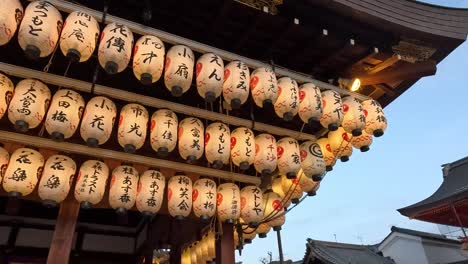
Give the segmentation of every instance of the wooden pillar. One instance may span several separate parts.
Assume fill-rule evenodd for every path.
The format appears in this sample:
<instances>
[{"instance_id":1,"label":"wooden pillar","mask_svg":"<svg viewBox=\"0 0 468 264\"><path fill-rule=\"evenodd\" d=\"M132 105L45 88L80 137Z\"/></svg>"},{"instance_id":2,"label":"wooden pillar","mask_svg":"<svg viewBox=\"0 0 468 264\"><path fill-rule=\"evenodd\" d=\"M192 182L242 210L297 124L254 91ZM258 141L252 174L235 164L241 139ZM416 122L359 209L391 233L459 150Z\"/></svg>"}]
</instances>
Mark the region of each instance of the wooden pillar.
<instances>
[{"instance_id":1,"label":"wooden pillar","mask_svg":"<svg viewBox=\"0 0 468 264\"><path fill-rule=\"evenodd\" d=\"M79 203L71 195L61 204L50 248L47 260L47 264L64 264L69 263L70 254L77 220L80 207Z\"/></svg>"},{"instance_id":2,"label":"wooden pillar","mask_svg":"<svg viewBox=\"0 0 468 264\"><path fill-rule=\"evenodd\" d=\"M222 223L222 237L216 241L216 264L235 264L235 248L234 243L233 224Z\"/></svg>"}]
</instances>

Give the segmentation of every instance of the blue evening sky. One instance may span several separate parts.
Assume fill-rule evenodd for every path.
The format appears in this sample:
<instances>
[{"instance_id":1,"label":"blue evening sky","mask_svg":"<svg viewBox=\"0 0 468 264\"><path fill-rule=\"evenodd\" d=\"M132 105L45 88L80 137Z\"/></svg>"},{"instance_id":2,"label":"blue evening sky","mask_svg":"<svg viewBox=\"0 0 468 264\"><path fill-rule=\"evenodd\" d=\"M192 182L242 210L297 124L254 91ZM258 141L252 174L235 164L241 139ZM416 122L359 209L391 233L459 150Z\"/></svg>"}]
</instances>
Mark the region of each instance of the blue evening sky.
<instances>
[{"instance_id":1,"label":"blue evening sky","mask_svg":"<svg viewBox=\"0 0 468 264\"><path fill-rule=\"evenodd\" d=\"M468 155L468 42L460 46L438 65L436 75L422 79L384 109L389 122L389 126L384 137L375 138L370 151L366 153L355 151L347 163L339 162L323 181L317 196L306 199L286 216L286 222L282 230L283 248L285 259L300 260L304 257L306 238L321 240L335 241L334 233L338 242L355 243L374 244L380 242L389 232L392 225L407 228L438 233L437 225L406 218L398 213L396 209L410 205L429 196L438 188L442 181L441 164L455 161ZM240 258L236 252L236 260L245 263L259 263L259 257L266 257L268 251L273 252L273 258L278 259L276 235L272 230L265 239L255 238L252 244L245 247ZM425 0L433 4L468 8L468 0Z\"/></svg>"}]
</instances>

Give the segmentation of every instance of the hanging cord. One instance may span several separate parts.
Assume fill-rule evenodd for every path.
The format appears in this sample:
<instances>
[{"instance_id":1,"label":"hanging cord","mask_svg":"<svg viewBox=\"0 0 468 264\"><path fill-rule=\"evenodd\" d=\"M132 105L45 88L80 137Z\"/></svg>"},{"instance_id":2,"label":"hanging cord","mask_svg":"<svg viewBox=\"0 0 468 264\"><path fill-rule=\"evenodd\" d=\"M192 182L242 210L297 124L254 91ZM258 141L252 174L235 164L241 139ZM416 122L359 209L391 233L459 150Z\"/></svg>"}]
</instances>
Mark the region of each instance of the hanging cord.
<instances>
[{"instance_id":1,"label":"hanging cord","mask_svg":"<svg viewBox=\"0 0 468 264\"><path fill-rule=\"evenodd\" d=\"M55 46L51 56L47 64L43 69L43 73L44 72L48 73L49 69L52 64L54 58L58 47L59 45L59 44L58 42ZM59 35L60 37L60 32Z\"/></svg>"},{"instance_id":2,"label":"hanging cord","mask_svg":"<svg viewBox=\"0 0 468 264\"><path fill-rule=\"evenodd\" d=\"M99 70L100 66L99 64L99 60L97 59L96 61L96 65L94 71L92 79L91 91L89 92L94 95L95 88L96 82L98 78L99 74ZM105 24L106 20L106 17L108 12L108 8L109 0L105 0L104 3L104 7L102 17L102 24ZM99 52L98 50L97 52Z\"/></svg>"}]
</instances>

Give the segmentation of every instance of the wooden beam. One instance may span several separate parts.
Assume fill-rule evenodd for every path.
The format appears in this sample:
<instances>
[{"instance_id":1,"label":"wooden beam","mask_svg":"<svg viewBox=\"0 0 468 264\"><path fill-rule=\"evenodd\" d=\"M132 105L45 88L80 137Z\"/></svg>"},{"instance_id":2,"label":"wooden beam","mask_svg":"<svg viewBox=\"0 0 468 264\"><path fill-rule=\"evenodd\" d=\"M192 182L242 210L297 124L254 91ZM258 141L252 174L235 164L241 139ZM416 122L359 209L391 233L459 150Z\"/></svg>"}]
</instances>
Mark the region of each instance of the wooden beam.
<instances>
[{"instance_id":1,"label":"wooden beam","mask_svg":"<svg viewBox=\"0 0 468 264\"><path fill-rule=\"evenodd\" d=\"M367 74L374 74L383 70L393 65L401 59L401 56L399 55L392 55L392 56L388 58L382 62L371 68L367 71Z\"/></svg>"},{"instance_id":2,"label":"wooden beam","mask_svg":"<svg viewBox=\"0 0 468 264\"><path fill-rule=\"evenodd\" d=\"M222 223L222 234L221 238L216 241L216 264L235 264L235 250L234 239L233 224Z\"/></svg>"},{"instance_id":3,"label":"wooden beam","mask_svg":"<svg viewBox=\"0 0 468 264\"><path fill-rule=\"evenodd\" d=\"M393 97L394 96L396 95L396 91L392 89L392 88L385 84L374 84L376 85L371 85L376 89L382 90L385 93Z\"/></svg>"}]
</instances>

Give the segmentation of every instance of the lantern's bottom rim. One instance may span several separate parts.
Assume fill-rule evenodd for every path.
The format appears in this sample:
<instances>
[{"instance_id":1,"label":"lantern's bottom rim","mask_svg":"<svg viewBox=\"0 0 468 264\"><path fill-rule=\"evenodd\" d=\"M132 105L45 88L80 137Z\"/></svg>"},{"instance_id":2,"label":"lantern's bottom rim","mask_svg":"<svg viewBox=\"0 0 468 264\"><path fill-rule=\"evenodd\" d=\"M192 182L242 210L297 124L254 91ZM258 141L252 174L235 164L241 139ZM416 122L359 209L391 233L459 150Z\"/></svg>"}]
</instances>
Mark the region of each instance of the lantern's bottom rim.
<instances>
[{"instance_id":1,"label":"lantern's bottom rim","mask_svg":"<svg viewBox=\"0 0 468 264\"><path fill-rule=\"evenodd\" d=\"M108 63L107 61L104 68L107 73L111 75L114 74L116 74L118 71L118 64L116 62L112 61L108 61Z\"/></svg>"},{"instance_id":2,"label":"lantern's bottom rim","mask_svg":"<svg viewBox=\"0 0 468 264\"><path fill-rule=\"evenodd\" d=\"M23 195L19 192L13 191L14 192L9 192L8 195L10 197L17 198L21 198L22 196Z\"/></svg>"},{"instance_id":3,"label":"lantern's bottom rim","mask_svg":"<svg viewBox=\"0 0 468 264\"><path fill-rule=\"evenodd\" d=\"M307 123L311 128L317 121L318 123L319 119L312 117L310 118L309 118Z\"/></svg>"},{"instance_id":4,"label":"lantern's bottom rim","mask_svg":"<svg viewBox=\"0 0 468 264\"><path fill-rule=\"evenodd\" d=\"M215 102L216 98L216 96L214 92L213 91L209 91L205 93L205 101L209 103Z\"/></svg>"},{"instance_id":5,"label":"lantern's bottom rim","mask_svg":"<svg viewBox=\"0 0 468 264\"><path fill-rule=\"evenodd\" d=\"M263 107L269 107L273 105L273 103L271 99L265 99L262 103Z\"/></svg>"},{"instance_id":6,"label":"lantern's bottom rim","mask_svg":"<svg viewBox=\"0 0 468 264\"><path fill-rule=\"evenodd\" d=\"M298 204L299 202L299 198L294 198L290 200L292 201L291 202L294 204Z\"/></svg>"},{"instance_id":7,"label":"lantern's bottom rim","mask_svg":"<svg viewBox=\"0 0 468 264\"><path fill-rule=\"evenodd\" d=\"M64 138L64 134L60 132L56 131L52 132L50 136L51 136L51 139L57 142L63 142L65 137Z\"/></svg>"},{"instance_id":8,"label":"lantern's bottom rim","mask_svg":"<svg viewBox=\"0 0 468 264\"><path fill-rule=\"evenodd\" d=\"M271 176L271 170L267 169L265 169L261 171L261 175L262 177L266 177Z\"/></svg>"},{"instance_id":9,"label":"lantern's bottom rim","mask_svg":"<svg viewBox=\"0 0 468 264\"><path fill-rule=\"evenodd\" d=\"M267 234L265 233L260 233L258 234L259 238L266 238L267 236Z\"/></svg>"},{"instance_id":10,"label":"lantern's bottom rim","mask_svg":"<svg viewBox=\"0 0 468 264\"><path fill-rule=\"evenodd\" d=\"M376 129L375 131L374 129L373 135L376 137L380 137L384 135L384 131L381 129Z\"/></svg>"},{"instance_id":11,"label":"lantern's bottom rim","mask_svg":"<svg viewBox=\"0 0 468 264\"><path fill-rule=\"evenodd\" d=\"M222 160L217 160L213 161L212 167L216 169L220 169L222 168L224 164Z\"/></svg>"},{"instance_id":12,"label":"lantern's bottom rim","mask_svg":"<svg viewBox=\"0 0 468 264\"><path fill-rule=\"evenodd\" d=\"M283 114L283 120L288 122L292 120L293 120L294 116L295 115L291 112L287 112Z\"/></svg>"},{"instance_id":13,"label":"lantern's bottom rim","mask_svg":"<svg viewBox=\"0 0 468 264\"><path fill-rule=\"evenodd\" d=\"M136 149L136 147L132 144L126 144L124 147L124 152L132 154L135 153Z\"/></svg>"},{"instance_id":14,"label":"lantern's bottom rim","mask_svg":"<svg viewBox=\"0 0 468 264\"><path fill-rule=\"evenodd\" d=\"M140 78L140 82L144 85L151 85L153 82L153 78L151 74L149 73L145 73L141 74Z\"/></svg>"},{"instance_id":15,"label":"lantern's bottom rim","mask_svg":"<svg viewBox=\"0 0 468 264\"><path fill-rule=\"evenodd\" d=\"M312 180L316 182L320 182L323 178L323 175L321 174L317 174L312 176Z\"/></svg>"},{"instance_id":16,"label":"lantern's bottom rim","mask_svg":"<svg viewBox=\"0 0 468 264\"><path fill-rule=\"evenodd\" d=\"M181 215L178 215L174 217L176 219L174 220L181 221L185 220L185 217Z\"/></svg>"},{"instance_id":17,"label":"lantern's bottom rim","mask_svg":"<svg viewBox=\"0 0 468 264\"><path fill-rule=\"evenodd\" d=\"M249 225L250 227L255 228L259 226L259 223L257 222L250 222Z\"/></svg>"},{"instance_id":18,"label":"lantern's bottom rim","mask_svg":"<svg viewBox=\"0 0 468 264\"><path fill-rule=\"evenodd\" d=\"M18 120L14 122L16 123L15 124L14 126L17 131L24 133L28 131L29 129L29 123L23 120Z\"/></svg>"},{"instance_id":19,"label":"lantern's bottom rim","mask_svg":"<svg viewBox=\"0 0 468 264\"><path fill-rule=\"evenodd\" d=\"M239 98L235 98L231 100L230 104L232 109L240 109L242 103L240 99Z\"/></svg>"},{"instance_id":20,"label":"lantern's bottom rim","mask_svg":"<svg viewBox=\"0 0 468 264\"><path fill-rule=\"evenodd\" d=\"M340 157L341 162L345 162L349 161L349 156L344 156Z\"/></svg>"},{"instance_id":21,"label":"lantern's bottom rim","mask_svg":"<svg viewBox=\"0 0 468 264\"><path fill-rule=\"evenodd\" d=\"M309 191L308 193L307 191L307 196L310 196L311 197L316 195L316 191Z\"/></svg>"},{"instance_id":22,"label":"lantern's bottom rim","mask_svg":"<svg viewBox=\"0 0 468 264\"><path fill-rule=\"evenodd\" d=\"M242 161L241 163L240 161L239 168L241 170L245 170L249 169L250 165L247 161Z\"/></svg>"},{"instance_id":23,"label":"lantern's bottom rim","mask_svg":"<svg viewBox=\"0 0 468 264\"><path fill-rule=\"evenodd\" d=\"M251 244L252 243L252 239L244 239L244 243L247 244Z\"/></svg>"},{"instance_id":24,"label":"lantern's bottom rim","mask_svg":"<svg viewBox=\"0 0 468 264\"><path fill-rule=\"evenodd\" d=\"M234 219L228 219L224 221L224 223L229 224L234 224Z\"/></svg>"},{"instance_id":25,"label":"lantern's bottom rim","mask_svg":"<svg viewBox=\"0 0 468 264\"><path fill-rule=\"evenodd\" d=\"M81 58L81 54L78 50L74 49L69 49L67 52L66 57L73 63L79 62Z\"/></svg>"},{"instance_id":26,"label":"lantern's bottom rim","mask_svg":"<svg viewBox=\"0 0 468 264\"><path fill-rule=\"evenodd\" d=\"M370 147L368 146L362 146L360 149L361 152L366 152L370 150Z\"/></svg>"},{"instance_id":27,"label":"lantern's bottom rim","mask_svg":"<svg viewBox=\"0 0 468 264\"><path fill-rule=\"evenodd\" d=\"M197 161L197 157L194 155L189 155L188 157L187 155L187 159L186 162L190 164L193 164Z\"/></svg>"},{"instance_id":28,"label":"lantern's bottom rim","mask_svg":"<svg viewBox=\"0 0 468 264\"><path fill-rule=\"evenodd\" d=\"M127 213L127 209L122 207L118 207L120 208L116 208L115 210L118 215L125 215Z\"/></svg>"},{"instance_id":29,"label":"lantern's bottom rim","mask_svg":"<svg viewBox=\"0 0 468 264\"><path fill-rule=\"evenodd\" d=\"M339 128L337 124L329 124L328 127L329 131L335 131L339 129L337 128Z\"/></svg>"},{"instance_id":30,"label":"lantern's bottom rim","mask_svg":"<svg viewBox=\"0 0 468 264\"><path fill-rule=\"evenodd\" d=\"M86 144L90 147L97 147L99 144L99 140L95 138L89 138L86 140Z\"/></svg>"},{"instance_id":31,"label":"lantern's bottom rim","mask_svg":"<svg viewBox=\"0 0 468 264\"><path fill-rule=\"evenodd\" d=\"M163 158L168 156L169 155L169 151L168 148L164 147L160 147L157 149L157 153L158 157L162 157Z\"/></svg>"},{"instance_id":32,"label":"lantern's bottom rim","mask_svg":"<svg viewBox=\"0 0 468 264\"><path fill-rule=\"evenodd\" d=\"M88 209L92 208L92 204L90 202L86 201L82 201L80 204L81 209Z\"/></svg>"},{"instance_id":33,"label":"lantern's bottom rim","mask_svg":"<svg viewBox=\"0 0 468 264\"><path fill-rule=\"evenodd\" d=\"M44 199L46 200L43 200L42 204L47 208L54 208L59 204L56 201L48 199Z\"/></svg>"},{"instance_id":34,"label":"lantern's bottom rim","mask_svg":"<svg viewBox=\"0 0 468 264\"><path fill-rule=\"evenodd\" d=\"M201 222L205 223L210 222L208 221L212 218L211 217L206 215L204 215L200 216L200 218Z\"/></svg>"},{"instance_id":35,"label":"lantern's bottom rim","mask_svg":"<svg viewBox=\"0 0 468 264\"><path fill-rule=\"evenodd\" d=\"M171 95L175 97L179 97L183 94L183 90L181 86L173 86L171 89Z\"/></svg>"},{"instance_id":36,"label":"lantern's bottom rim","mask_svg":"<svg viewBox=\"0 0 468 264\"><path fill-rule=\"evenodd\" d=\"M328 171L328 172L333 170L333 167L331 166L326 166L326 171Z\"/></svg>"},{"instance_id":37,"label":"lantern's bottom rim","mask_svg":"<svg viewBox=\"0 0 468 264\"><path fill-rule=\"evenodd\" d=\"M151 217L155 216L155 213L153 213L149 211L143 211L142 214L145 218L146 217L153 218Z\"/></svg>"},{"instance_id":38,"label":"lantern's bottom rim","mask_svg":"<svg viewBox=\"0 0 468 264\"><path fill-rule=\"evenodd\" d=\"M282 229L281 226L276 226L272 228L274 229L272 230L276 231L280 231Z\"/></svg>"},{"instance_id":39,"label":"lantern's bottom rim","mask_svg":"<svg viewBox=\"0 0 468 264\"><path fill-rule=\"evenodd\" d=\"M355 129L351 131L353 136L358 137L356 136L361 136L362 134L362 130L360 129Z\"/></svg>"},{"instance_id":40,"label":"lantern's bottom rim","mask_svg":"<svg viewBox=\"0 0 468 264\"><path fill-rule=\"evenodd\" d=\"M296 177L296 173L292 172L290 172L286 173L287 180L288 179L295 179Z\"/></svg>"},{"instance_id":41,"label":"lantern's bottom rim","mask_svg":"<svg viewBox=\"0 0 468 264\"><path fill-rule=\"evenodd\" d=\"M37 46L29 44L30 45L27 45L24 51L26 56L30 59L32 60L36 60L40 58L41 51Z\"/></svg>"}]
</instances>

